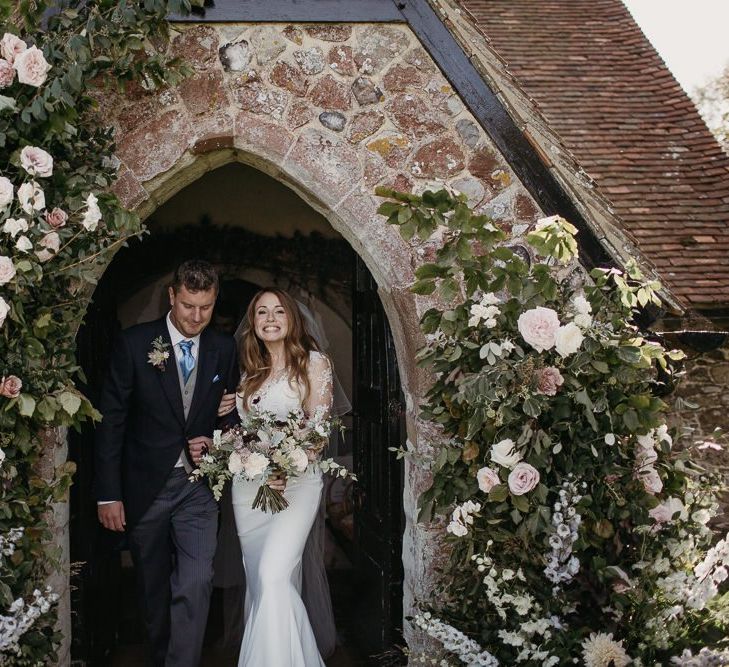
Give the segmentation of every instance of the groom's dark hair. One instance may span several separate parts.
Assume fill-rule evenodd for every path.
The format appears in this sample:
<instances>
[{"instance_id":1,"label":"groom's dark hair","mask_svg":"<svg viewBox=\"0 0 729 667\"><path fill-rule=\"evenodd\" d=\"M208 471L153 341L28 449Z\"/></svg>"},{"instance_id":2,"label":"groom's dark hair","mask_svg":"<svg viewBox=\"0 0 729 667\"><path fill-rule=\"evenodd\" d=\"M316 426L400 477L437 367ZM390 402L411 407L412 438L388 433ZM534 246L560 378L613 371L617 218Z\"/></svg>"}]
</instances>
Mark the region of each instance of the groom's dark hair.
<instances>
[{"instance_id":1,"label":"groom's dark hair","mask_svg":"<svg viewBox=\"0 0 729 667\"><path fill-rule=\"evenodd\" d=\"M207 291L213 288L217 294L219 290L219 282L218 275L214 267L208 262L204 260L195 259L184 262L178 266L175 272L171 286L176 294L183 285L188 290L192 292Z\"/></svg>"}]
</instances>

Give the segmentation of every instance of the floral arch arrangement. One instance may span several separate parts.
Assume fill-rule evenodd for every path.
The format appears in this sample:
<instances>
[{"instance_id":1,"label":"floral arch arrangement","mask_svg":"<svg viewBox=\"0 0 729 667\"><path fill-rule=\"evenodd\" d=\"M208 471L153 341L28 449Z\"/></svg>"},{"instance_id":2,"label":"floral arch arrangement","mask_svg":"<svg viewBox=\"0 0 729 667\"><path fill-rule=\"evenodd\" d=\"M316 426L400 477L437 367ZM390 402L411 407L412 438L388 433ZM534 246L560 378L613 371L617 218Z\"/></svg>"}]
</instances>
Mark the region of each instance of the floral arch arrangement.
<instances>
[{"instance_id":1,"label":"floral arch arrangement","mask_svg":"<svg viewBox=\"0 0 729 667\"><path fill-rule=\"evenodd\" d=\"M631 324L636 308L658 301L659 283L645 281L637 268L593 270L588 281L573 279L578 255L575 227L557 216L541 220L525 240L538 260L531 262L504 244L506 237L487 217L473 214L462 197L443 190L414 195L379 188L378 194L388 199L379 210L407 238L435 239L434 258L418 268L414 292L433 296L434 304L420 320L427 342L418 359L436 377L422 410L422 417L438 425L443 439L430 445L430 452L403 452L431 470L432 485L420 498L420 520L445 515L444 538L451 552L432 600L424 600L413 624L443 644L446 658L421 657L427 663L481 665L584 665L588 667L729 664L727 629L729 622L729 537L717 540L708 525L716 510L721 481L691 461L691 449L676 447L666 421L669 405L661 398L683 353L669 350Z\"/></svg>"}]
</instances>

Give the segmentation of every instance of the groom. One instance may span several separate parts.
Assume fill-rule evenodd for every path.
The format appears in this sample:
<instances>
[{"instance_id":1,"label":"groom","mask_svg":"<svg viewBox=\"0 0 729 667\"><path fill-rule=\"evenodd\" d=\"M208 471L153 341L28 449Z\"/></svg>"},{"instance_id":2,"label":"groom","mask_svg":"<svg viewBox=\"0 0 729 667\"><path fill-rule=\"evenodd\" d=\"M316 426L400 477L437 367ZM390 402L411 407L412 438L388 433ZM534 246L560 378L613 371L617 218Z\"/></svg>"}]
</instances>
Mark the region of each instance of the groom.
<instances>
[{"instance_id":1,"label":"groom","mask_svg":"<svg viewBox=\"0 0 729 667\"><path fill-rule=\"evenodd\" d=\"M209 263L194 259L178 266L169 290L170 310L163 319L131 327L120 334L113 349L110 368L99 402L103 419L96 432L95 455L95 480L99 521L109 530L126 531L138 578L138 585L155 667L197 667L200 659L211 591L212 561L215 554L218 508L205 481L189 482L188 474L210 443L223 390L236 387L239 375L234 339L208 329L219 288L217 273Z\"/></svg>"}]
</instances>

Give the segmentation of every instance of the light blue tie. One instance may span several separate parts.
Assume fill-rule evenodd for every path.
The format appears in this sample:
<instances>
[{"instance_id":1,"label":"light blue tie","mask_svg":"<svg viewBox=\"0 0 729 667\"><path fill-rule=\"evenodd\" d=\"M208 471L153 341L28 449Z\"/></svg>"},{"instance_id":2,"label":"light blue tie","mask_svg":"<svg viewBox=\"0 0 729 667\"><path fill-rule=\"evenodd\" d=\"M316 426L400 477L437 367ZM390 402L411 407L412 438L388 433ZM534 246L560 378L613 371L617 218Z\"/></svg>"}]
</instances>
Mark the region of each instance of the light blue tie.
<instances>
[{"instance_id":1,"label":"light blue tie","mask_svg":"<svg viewBox=\"0 0 729 667\"><path fill-rule=\"evenodd\" d=\"M195 360L191 353L191 349L194 344L194 342L190 340L182 340L179 344L182 354L182 358L180 361L180 367L183 377L183 384L186 384L195 365Z\"/></svg>"}]
</instances>

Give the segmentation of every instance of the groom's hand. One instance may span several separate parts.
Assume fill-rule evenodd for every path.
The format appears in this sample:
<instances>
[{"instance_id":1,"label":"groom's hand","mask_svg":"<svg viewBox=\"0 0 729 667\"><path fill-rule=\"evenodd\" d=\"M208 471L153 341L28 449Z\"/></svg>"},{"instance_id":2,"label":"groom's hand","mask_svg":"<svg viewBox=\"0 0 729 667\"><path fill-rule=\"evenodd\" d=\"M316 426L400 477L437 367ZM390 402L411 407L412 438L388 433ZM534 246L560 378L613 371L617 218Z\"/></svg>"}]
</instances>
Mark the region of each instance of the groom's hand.
<instances>
[{"instance_id":1,"label":"groom's hand","mask_svg":"<svg viewBox=\"0 0 729 667\"><path fill-rule=\"evenodd\" d=\"M106 529L118 532L124 531L126 523L125 518L125 514L123 502L119 501L101 504L97 506L98 517L100 522Z\"/></svg>"},{"instance_id":2,"label":"groom's hand","mask_svg":"<svg viewBox=\"0 0 729 667\"><path fill-rule=\"evenodd\" d=\"M199 464L203 456L212 446L212 439L205 436L198 436L189 440L188 441L189 451L193 462L197 465Z\"/></svg>"},{"instance_id":3,"label":"groom's hand","mask_svg":"<svg viewBox=\"0 0 729 667\"><path fill-rule=\"evenodd\" d=\"M236 395L235 393L227 394L226 392L222 397L217 413L217 417L222 417L230 413L235 409Z\"/></svg>"}]
</instances>

